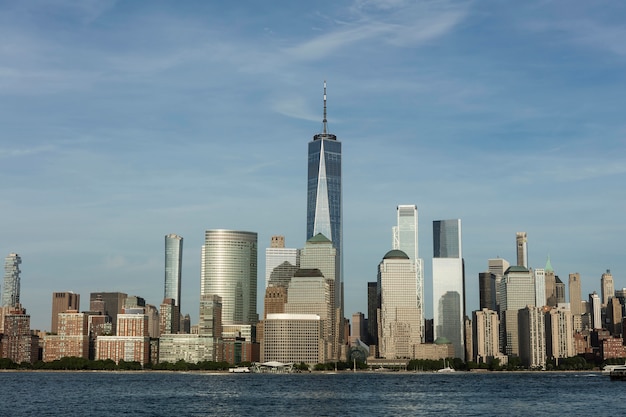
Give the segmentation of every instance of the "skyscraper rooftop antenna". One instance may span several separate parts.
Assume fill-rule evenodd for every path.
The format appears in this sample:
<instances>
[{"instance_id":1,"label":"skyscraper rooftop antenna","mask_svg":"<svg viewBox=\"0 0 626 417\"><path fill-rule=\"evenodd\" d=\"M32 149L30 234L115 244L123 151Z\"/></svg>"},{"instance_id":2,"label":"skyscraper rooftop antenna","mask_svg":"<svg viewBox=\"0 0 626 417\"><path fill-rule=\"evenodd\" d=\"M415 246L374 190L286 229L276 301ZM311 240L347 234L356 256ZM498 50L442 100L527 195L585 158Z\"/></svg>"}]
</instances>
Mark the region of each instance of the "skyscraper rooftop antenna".
<instances>
[{"instance_id":1,"label":"skyscraper rooftop antenna","mask_svg":"<svg viewBox=\"0 0 626 417\"><path fill-rule=\"evenodd\" d=\"M327 134L328 133L327 128L327 106L326 101L327 103L326 86L326 80L324 80L323 104L323 134Z\"/></svg>"}]
</instances>

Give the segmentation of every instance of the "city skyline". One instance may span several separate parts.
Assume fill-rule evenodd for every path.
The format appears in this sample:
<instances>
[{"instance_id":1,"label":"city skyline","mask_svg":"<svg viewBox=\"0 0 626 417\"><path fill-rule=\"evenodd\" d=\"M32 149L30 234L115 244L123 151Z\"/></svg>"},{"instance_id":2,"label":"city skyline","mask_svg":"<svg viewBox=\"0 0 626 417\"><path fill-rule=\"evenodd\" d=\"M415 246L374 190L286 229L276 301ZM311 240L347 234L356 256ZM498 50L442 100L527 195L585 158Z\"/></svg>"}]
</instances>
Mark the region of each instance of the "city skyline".
<instances>
[{"instance_id":1,"label":"city skyline","mask_svg":"<svg viewBox=\"0 0 626 417\"><path fill-rule=\"evenodd\" d=\"M205 229L219 228L257 232L261 254L273 234L285 235L290 247L304 247L306 145L315 131L321 132L320 86L327 79L330 130L341 139L346 157L342 160L345 315L366 310L366 282L375 280L377 263L390 248L389 228L394 222L393 208L401 203L419 206L422 254L429 254L433 219L462 218L468 312L478 307L478 273L486 270L486 260L499 257L516 264L514 234L527 231L529 267L543 267L548 254L560 279L580 272L583 299L599 286L600 274L610 268L617 288L626 287L626 261L619 250L626 226L621 220L626 198L621 187L626 170L624 107L623 7L533 1L505 6L497 2L398 2L352 1L262 7L252 2L220 6L193 1L184 8L159 1L139 4L94 2L41 4L32 1L1 5L1 33L10 47L0 52L4 66L0 76L3 134L0 142L3 206L1 254L21 254L21 302L31 315L33 328L49 327L52 291L73 291L85 297L93 291L118 291L143 297L158 306L163 294L163 234L174 233L185 237L182 307L197 322L201 248ZM424 316L432 317L430 260L424 255ZM511 195L533 199L533 204L511 204Z\"/></svg>"}]
</instances>

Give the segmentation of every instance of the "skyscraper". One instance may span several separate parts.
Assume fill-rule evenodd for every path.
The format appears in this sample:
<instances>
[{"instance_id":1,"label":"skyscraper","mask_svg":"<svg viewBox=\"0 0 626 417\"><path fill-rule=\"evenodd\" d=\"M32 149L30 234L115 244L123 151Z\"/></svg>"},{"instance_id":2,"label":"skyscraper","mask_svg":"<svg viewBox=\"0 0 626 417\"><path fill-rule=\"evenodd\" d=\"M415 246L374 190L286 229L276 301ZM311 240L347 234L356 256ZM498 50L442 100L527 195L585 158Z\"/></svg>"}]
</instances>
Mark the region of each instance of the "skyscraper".
<instances>
[{"instance_id":1,"label":"skyscraper","mask_svg":"<svg viewBox=\"0 0 626 417\"><path fill-rule=\"evenodd\" d=\"M569 300L571 312L573 323L573 329L576 331L582 331L582 316L585 312L583 305L582 299L582 295L581 278L579 273L573 273L569 275Z\"/></svg>"},{"instance_id":2,"label":"skyscraper","mask_svg":"<svg viewBox=\"0 0 626 417\"><path fill-rule=\"evenodd\" d=\"M591 315L591 325L594 330L598 329L602 329L601 306L601 302L600 298L595 291L589 295L589 303Z\"/></svg>"},{"instance_id":3,"label":"skyscraper","mask_svg":"<svg viewBox=\"0 0 626 417\"><path fill-rule=\"evenodd\" d=\"M501 303L500 306L500 327L502 352L508 355L519 355L519 339L518 314L520 310L528 306L534 306L536 299L534 276L531 271L522 266L511 266L506 272L500 284Z\"/></svg>"},{"instance_id":4,"label":"skyscraper","mask_svg":"<svg viewBox=\"0 0 626 417\"><path fill-rule=\"evenodd\" d=\"M380 344L379 348L380 356L389 359L413 357L413 347L421 343L422 327L423 326L418 306L418 291L416 279L416 264L403 251L395 249L386 253L378 267L378 286L380 290L380 296L381 304L380 309L379 340Z\"/></svg>"},{"instance_id":5,"label":"skyscraper","mask_svg":"<svg viewBox=\"0 0 626 417\"><path fill-rule=\"evenodd\" d=\"M222 299L222 321L224 325L254 325L258 319L256 306L257 296L257 233L251 232L219 229L205 231L205 243L202 247L201 276L201 284L200 295L219 295Z\"/></svg>"},{"instance_id":6,"label":"skyscraper","mask_svg":"<svg viewBox=\"0 0 626 417\"><path fill-rule=\"evenodd\" d=\"M422 323L420 329L420 337L423 341L423 298L424 294L423 287L423 260L419 258L418 241L418 213L416 205L399 205L397 208L397 226L393 227L393 249L401 250L408 256L411 261L415 263L417 300L417 308L419 315L419 322Z\"/></svg>"},{"instance_id":7,"label":"skyscraper","mask_svg":"<svg viewBox=\"0 0 626 417\"><path fill-rule=\"evenodd\" d=\"M180 311L181 299L181 274L182 266L183 244L183 238L175 234L169 234L165 236L165 270L164 293L164 299L169 298L174 300Z\"/></svg>"},{"instance_id":8,"label":"skyscraper","mask_svg":"<svg viewBox=\"0 0 626 417\"><path fill-rule=\"evenodd\" d=\"M307 206L307 222L306 241L321 233L332 242L333 247L335 248L339 266L339 272L335 286L343 306L342 228L342 175L341 171L342 161L341 143L337 140L336 135L328 133L326 103L326 82L324 82L324 94L323 99L324 107L322 133L316 134L308 145Z\"/></svg>"},{"instance_id":9,"label":"skyscraper","mask_svg":"<svg viewBox=\"0 0 626 417\"><path fill-rule=\"evenodd\" d=\"M465 299L464 282L464 265L462 255L461 230L461 219L433 221L433 245L434 249L433 260L433 286L434 338L445 337L453 344L455 351L455 356L465 360L464 335Z\"/></svg>"},{"instance_id":10,"label":"skyscraper","mask_svg":"<svg viewBox=\"0 0 626 417\"><path fill-rule=\"evenodd\" d=\"M601 279L601 287L602 303L602 307L607 307L610 298L614 297L615 293L613 277L609 269L607 269L605 273L602 274Z\"/></svg>"},{"instance_id":11,"label":"skyscraper","mask_svg":"<svg viewBox=\"0 0 626 417\"><path fill-rule=\"evenodd\" d=\"M270 284L287 287L290 279L298 268L300 264L300 253L298 249L294 248L285 248L284 237L274 235L271 239L271 247L266 249L266 260L265 285L267 288Z\"/></svg>"},{"instance_id":12,"label":"skyscraper","mask_svg":"<svg viewBox=\"0 0 626 417\"><path fill-rule=\"evenodd\" d=\"M10 253L5 259L5 267L4 284L2 288L2 306L17 307L20 303L20 271L19 266L21 263L21 257L15 253Z\"/></svg>"},{"instance_id":13,"label":"skyscraper","mask_svg":"<svg viewBox=\"0 0 626 417\"><path fill-rule=\"evenodd\" d=\"M527 238L527 232L517 232L516 235L517 259L517 266L522 266L528 269L528 261Z\"/></svg>"}]
</instances>

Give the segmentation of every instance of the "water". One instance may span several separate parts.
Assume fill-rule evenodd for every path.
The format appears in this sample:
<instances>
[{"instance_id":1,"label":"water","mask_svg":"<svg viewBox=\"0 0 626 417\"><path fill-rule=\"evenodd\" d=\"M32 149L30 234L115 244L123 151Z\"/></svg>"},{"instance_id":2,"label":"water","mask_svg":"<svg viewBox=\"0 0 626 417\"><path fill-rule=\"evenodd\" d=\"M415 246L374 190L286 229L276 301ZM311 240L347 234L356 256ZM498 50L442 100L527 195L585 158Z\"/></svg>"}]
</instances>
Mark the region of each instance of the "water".
<instances>
[{"instance_id":1,"label":"water","mask_svg":"<svg viewBox=\"0 0 626 417\"><path fill-rule=\"evenodd\" d=\"M597 416L626 415L626 382L614 381L597 373L481 373L431 374L366 372L360 373L268 375L264 374L235 374L126 372L0 372L0 416L216 416L393 416L416 415L511 416L547 415L554 416L592 415Z\"/></svg>"}]
</instances>

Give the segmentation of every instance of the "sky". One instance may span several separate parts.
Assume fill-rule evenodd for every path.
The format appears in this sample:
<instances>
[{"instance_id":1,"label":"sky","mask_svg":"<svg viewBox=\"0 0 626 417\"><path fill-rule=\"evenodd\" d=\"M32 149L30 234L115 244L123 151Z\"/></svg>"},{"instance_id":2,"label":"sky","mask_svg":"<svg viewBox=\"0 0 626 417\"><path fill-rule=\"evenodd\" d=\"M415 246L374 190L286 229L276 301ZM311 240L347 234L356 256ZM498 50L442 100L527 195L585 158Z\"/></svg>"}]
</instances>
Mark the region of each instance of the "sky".
<instances>
[{"instance_id":1,"label":"sky","mask_svg":"<svg viewBox=\"0 0 626 417\"><path fill-rule=\"evenodd\" d=\"M600 289L600 275L610 268L617 288L626 287L625 224L626 136L626 3L615 1L530 0L525 2L388 0L186 2L86 0L29 0L0 4L0 257L16 251L22 258L21 300L31 317L31 328L50 329L51 292L71 290L82 295L81 309L88 309L90 291L121 291L159 306L163 296L165 234L176 233L184 237L182 310L197 321L200 283L200 253L205 230L222 228L258 232L258 313L262 315L265 253L272 235L284 235L287 247L304 247L306 235L306 182L307 144L322 128L322 85L328 84L328 128L343 144L343 188L345 313L367 312L367 282L376 280L378 263L391 247L397 204L417 204L419 213L419 251L425 265L425 315L432 318L432 221L461 218L466 272L467 314L478 308L478 273L486 270L488 258L502 257L515 264L515 232L527 231L530 267L543 268L549 255L556 273L565 282L572 271L581 273L583 295Z\"/></svg>"}]
</instances>

